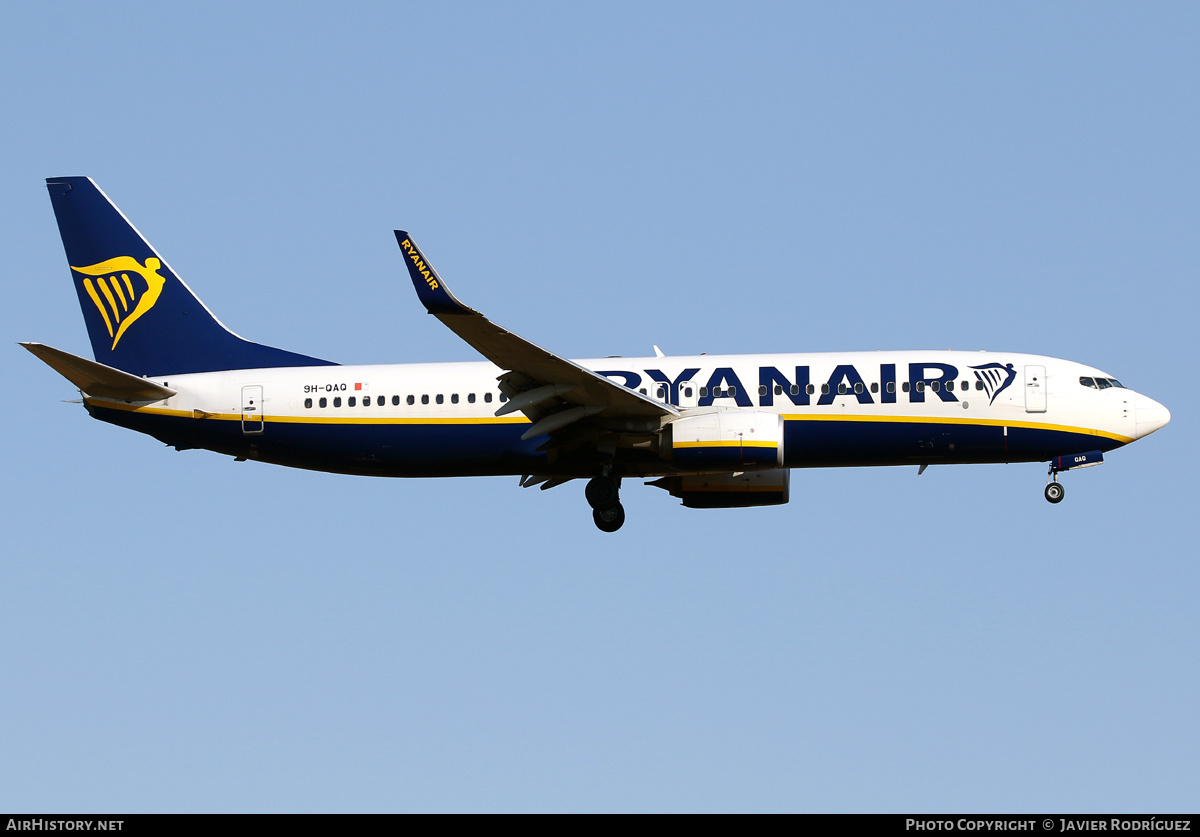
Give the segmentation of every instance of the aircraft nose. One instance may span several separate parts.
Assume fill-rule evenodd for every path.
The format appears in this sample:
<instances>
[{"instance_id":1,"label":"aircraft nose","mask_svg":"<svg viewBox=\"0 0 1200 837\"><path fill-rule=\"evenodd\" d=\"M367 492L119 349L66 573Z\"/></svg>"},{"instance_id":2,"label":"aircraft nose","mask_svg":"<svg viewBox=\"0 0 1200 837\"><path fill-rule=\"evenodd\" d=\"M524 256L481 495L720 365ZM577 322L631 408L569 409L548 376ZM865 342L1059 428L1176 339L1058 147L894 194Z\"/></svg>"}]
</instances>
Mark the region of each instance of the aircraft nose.
<instances>
[{"instance_id":1,"label":"aircraft nose","mask_svg":"<svg viewBox=\"0 0 1200 837\"><path fill-rule=\"evenodd\" d=\"M1169 411L1166 407L1150 398L1139 394L1135 402L1135 437L1139 439L1160 429L1169 423L1171 416Z\"/></svg>"}]
</instances>

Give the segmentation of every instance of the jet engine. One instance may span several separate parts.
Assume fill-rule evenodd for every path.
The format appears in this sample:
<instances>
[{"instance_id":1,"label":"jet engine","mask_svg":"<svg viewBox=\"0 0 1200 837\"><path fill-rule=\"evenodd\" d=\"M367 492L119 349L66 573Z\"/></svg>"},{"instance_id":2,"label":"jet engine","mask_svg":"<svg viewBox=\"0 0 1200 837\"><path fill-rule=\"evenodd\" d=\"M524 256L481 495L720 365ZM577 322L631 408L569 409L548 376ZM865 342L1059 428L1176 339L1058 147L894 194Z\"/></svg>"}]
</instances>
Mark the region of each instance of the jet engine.
<instances>
[{"instance_id":1,"label":"jet engine","mask_svg":"<svg viewBox=\"0 0 1200 837\"><path fill-rule=\"evenodd\" d=\"M781 415L766 412L733 410L723 410L675 419L667 427L669 434L666 446L673 464L681 471L737 471L780 468L784 462L784 423Z\"/></svg>"}]
</instances>

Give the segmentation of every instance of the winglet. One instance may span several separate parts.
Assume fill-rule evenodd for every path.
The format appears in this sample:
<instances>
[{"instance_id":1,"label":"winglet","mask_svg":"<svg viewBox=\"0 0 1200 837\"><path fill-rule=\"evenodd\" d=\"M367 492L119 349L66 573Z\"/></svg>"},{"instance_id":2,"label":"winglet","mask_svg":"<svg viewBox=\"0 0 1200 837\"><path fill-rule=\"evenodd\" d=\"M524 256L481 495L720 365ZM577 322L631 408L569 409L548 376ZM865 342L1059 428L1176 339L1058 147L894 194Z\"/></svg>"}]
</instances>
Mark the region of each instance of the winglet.
<instances>
[{"instance_id":1,"label":"winglet","mask_svg":"<svg viewBox=\"0 0 1200 837\"><path fill-rule=\"evenodd\" d=\"M394 230L395 236L403 254L415 289L420 300L430 314L473 314L478 313L463 304L451 293L435 270L412 240L407 232L400 230Z\"/></svg>"}]
</instances>

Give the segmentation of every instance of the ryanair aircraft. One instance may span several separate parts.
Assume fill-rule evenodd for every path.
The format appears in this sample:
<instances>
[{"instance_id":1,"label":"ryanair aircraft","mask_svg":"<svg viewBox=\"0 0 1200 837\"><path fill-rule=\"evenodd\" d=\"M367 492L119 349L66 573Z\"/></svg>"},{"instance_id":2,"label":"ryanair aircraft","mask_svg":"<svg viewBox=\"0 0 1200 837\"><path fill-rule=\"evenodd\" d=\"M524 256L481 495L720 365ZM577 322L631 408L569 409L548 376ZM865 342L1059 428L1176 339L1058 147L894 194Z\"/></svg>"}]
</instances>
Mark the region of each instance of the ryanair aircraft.
<instances>
[{"instance_id":1,"label":"ryanair aircraft","mask_svg":"<svg viewBox=\"0 0 1200 837\"><path fill-rule=\"evenodd\" d=\"M1098 369L1056 358L1012 353L916 351L807 354L664 356L569 360L538 348L458 301L407 232L395 231L402 257L422 305L484 357L481 362L347 366L250 342L224 327L88 177L49 178L47 184L96 360L92 361L37 343L21 344L77 386L92 417L151 435L179 450L203 448L242 459L347 474L401 477L521 475L521 486L546 489L580 478L597 527L609 533L622 527L625 515L618 491L624 478L646 478L693 508L744 507L787 503L790 468L902 465L973 463L1049 462L1045 499L1057 504L1064 498L1059 472L1101 464L1104 453L1144 437L1169 423L1169 410Z\"/></svg>"}]
</instances>

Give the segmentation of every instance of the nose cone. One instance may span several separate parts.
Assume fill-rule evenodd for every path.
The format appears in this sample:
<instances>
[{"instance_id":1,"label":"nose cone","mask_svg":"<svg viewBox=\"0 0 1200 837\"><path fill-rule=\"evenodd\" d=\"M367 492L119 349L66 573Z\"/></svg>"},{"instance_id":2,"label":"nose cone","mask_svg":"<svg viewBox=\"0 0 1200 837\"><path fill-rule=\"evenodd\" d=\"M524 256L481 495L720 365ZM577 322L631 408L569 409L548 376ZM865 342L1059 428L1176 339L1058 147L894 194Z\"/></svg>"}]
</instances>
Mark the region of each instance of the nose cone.
<instances>
[{"instance_id":1,"label":"nose cone","mask_svg":"<svg viewBox=\"0 0 1200 837\"><path fill-rule=\"evenodd\" d=\"M1171 417L1170 412L1161 404L1139 393L1135 401L1135 437L1139 439L1156 431L1168 424Z\"/></svg>"}]
</instances>

